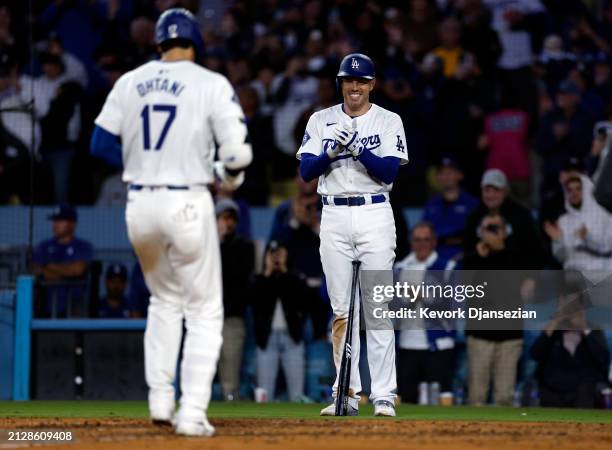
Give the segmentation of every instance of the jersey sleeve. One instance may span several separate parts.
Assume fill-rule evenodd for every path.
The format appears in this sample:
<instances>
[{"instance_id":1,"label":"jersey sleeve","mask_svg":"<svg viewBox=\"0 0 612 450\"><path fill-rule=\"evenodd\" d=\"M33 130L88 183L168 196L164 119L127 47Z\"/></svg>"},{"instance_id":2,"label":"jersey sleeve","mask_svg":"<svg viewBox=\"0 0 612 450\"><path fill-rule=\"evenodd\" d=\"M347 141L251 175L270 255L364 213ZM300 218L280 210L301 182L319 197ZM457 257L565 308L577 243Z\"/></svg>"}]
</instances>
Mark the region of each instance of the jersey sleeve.
<instances>
[{"instance_id":1,"label":"jersey sleeve","mask_svg":"<svg viewBox=\"0 0 612 450\"><path fill-rule=\"evenodd\" d=\"M123 110L121 102L121 95L125 85L124 79L120 78L113 87L106 100L100 113L95 120L95 124L101 127L110 133L117 136L121 135L121 125L123 121Z\"/></svg>"},{"instance_id":2,"label":"jersey sleeve","mask_svg":"<svg viewBox=\"0 0 612 450\"><path fill-rule=\"evenodd\" d=\"M309 153L317 156L321 154L322 150L322 143L318 125L318 115L315 113L309 118L301 144L296 155L297 159L301 161L302 154Z\"/></svg>"},{"instance_id":3,"label":"jersey sleeve","mask_svg":"<svg viewBox=\"0 0 612 450\"><path fill-rule=\"evenodd\" d=\"M242 144L247 140L247 129L244 114L239 102L238 98L230 82L224 77L220 76L213 91L211 99L204 99L210 102L211 113L210 118L214 134L217 141L220 145L235 143Z\"/></svg>"},{"instance_id":4,"label":"jersey sleeve","mask_svg":"<svg viewBox=\"0 0 612 450\"><path fill-rule=\"evenodd\" d=\"M375 149L373 153L380 157L388 157L390 156L399 158L402 165L407 164L409 160L408 157L408 151L406 144L405 132L401 118L397 114L391 115L382 137L382 145L376 149Z\"/></svg>"}]
</instances>

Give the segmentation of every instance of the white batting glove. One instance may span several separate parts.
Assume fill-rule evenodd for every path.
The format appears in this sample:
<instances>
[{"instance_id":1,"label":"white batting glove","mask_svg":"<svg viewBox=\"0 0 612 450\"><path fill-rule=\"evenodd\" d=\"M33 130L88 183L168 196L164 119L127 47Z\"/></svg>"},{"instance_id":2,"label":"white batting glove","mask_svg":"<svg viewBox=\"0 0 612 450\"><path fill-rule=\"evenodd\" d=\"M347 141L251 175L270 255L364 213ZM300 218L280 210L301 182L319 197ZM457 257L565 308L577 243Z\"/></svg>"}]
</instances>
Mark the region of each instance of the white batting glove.
<instances>
[{"instance_id":1,"label":"white batting glove","mask_svg":"<svg viewBox=\"0 0 612 450\"><path fill-rule=\"evenodd\" d=\"M215 176L219 181L221 187L225 190L233 191L239 188L243 183L245 178L244 171L239 172L237 175L230 175L227 171L223 162L221 161L215 161L213 164L213 168Z\"/></svg>"},{"instance_id":2,"label":"white batting glove","mask_svg":"<svg viewBox=\"0 0 612 450\"><path fill-rule=\"evenodd\" d=\"M355 158L359 156L362 152L362 148L359 144L358 133L354 127L354 122L352 126L347 123L336 126L334 130L334 134L335 140L347 149Z\"/></svg>"},{"instance_id":3,"label":"white batting glove","mask_svg":"<svg viewBox=\"0 0 612 450\"><path fill-rule=\"evenodd\" d=\"M335 158L342 152L342 148L341 144L337 141L336 141L332 144L334 145L329 145L326 151L326 152L330 159L334 159Z\"/></svg>"}]
</instances>

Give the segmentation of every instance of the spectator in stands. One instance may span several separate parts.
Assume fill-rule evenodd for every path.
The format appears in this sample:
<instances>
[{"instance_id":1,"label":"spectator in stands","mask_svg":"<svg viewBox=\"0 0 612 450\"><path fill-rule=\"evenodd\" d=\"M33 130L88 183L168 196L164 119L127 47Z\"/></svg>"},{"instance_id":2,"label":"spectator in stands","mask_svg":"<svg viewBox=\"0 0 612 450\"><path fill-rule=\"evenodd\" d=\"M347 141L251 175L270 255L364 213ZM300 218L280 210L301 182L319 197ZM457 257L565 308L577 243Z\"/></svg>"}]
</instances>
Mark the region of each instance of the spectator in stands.
<instances>
[{"instance_id":1,"label":"spectator in stands","mask_svg":"<svg viewBox=\"0 0 612 450\"><path fill-rule=\"evenodd\" d=\"M588 323L586 319L584 294L575 293L563 294L560 299L557 312L533 344L530 351L531 357L538 362L536 375L539 383L540 405L546 407L562 407L593 408L597 406L598 388L607 385L610 356L605 334Z\"/></svg>"},{"instance_id":2,"label":"spectator in stands","mask_svg":"<svg viewBox=\"0 0 612 450\"><path fill-rule=\"evenodd\" d=\"M293 131L296 123L303 111L311 106L317 94L318 80L308 73L307 60L304 55L299 54L293 56L288 60L286 70L274 78L271 88L273 93L275 106L274 121L274 133L276 147L286 154L291 156L295 162L294 154L299 145L293 137ZM289 179L293 173L294 167L289 167L285 175Z\"/></svg>"},{"instance_id":3,"label":"spectator in stands","mask_svg":"<svg viewBox=\"0 0 612 450\"><path fill-rule=\"evenodd\" d=\"M316 191L317 187L317 179L310 182L304 182L299 175L295 175L298 188L298 194L293 198L282 203L278 206L275 213L269 240L283 241L291 256L288 269L306 277L309 286L316 288L321 284L322 270L319 253L320 200Z\"/></svg>"},{"instance_id":4,"label":"spectator in stands","mask_svg":"<svg viewBox=\"0 0 612 450\"><path fill-rule=\"evenodd\" d=\"M503 99L497 110L492 112L484 117L484 132L479 142L480 148L487 151L486 169L495 168L502 170L508 179L511 192L514 198L524 205L530 204L530 188L531 168L529 146L529 139L530 121L528 113L518 107L517 102L509 94L505 94Z\"/></svg>"},{"instance_id":5,"label":"spectator in stands","mask_svg":"<svg viewBox=\"0 0 612 450\"><path fill-rule=\"evenodd\" d=\"M555 34L551 34L546 37L543 44L543 48L539 56L535 68L540 72L539 74L543 79L551 91L555 92L559 84L562 80L566 79L571 69L575 67L576 63L576 55L570 52L564 51L562 37Z\"/></svg>"},{"instance_id":6,"label":"spectator in stands","mask_svg":"<svg viewBox=\"0 0 612 450\"><path fill-rule=\"evenodd\" d=\"M54 31L66 50L78 58L85 64L90 74L93 67L92 55L93 51L100 41L103 33L103 25L108 16L110 8L104 3L85 4L80 2L61 2L47 3L39 18L39 24L44 31Z\"/></svg>"},{"instance_id":7,"label":"spectator in stands","mask_svg":"<svg viewBox=\"0 0 612 450\"><path fill-rule=\"evenodd\" d=\"M408 54L415 60L420 60L437 45L438 39L436 13L435 3L428 0L410 0L409 5L408 17L404 28L405 44Z\"/></svg>"},{"instance_id":8,"label":"spectator in stands","mask_svg":"<svg viewBox=\"0 0 612 450\"><path fill-rule=\"evenodd\" d=\"M400 331L398 342L399 349L397 370L398 392L404 402L417 403L419 396L418 388L420 383L439 383L441 393L452 393L452 387L454 364L455 331L454 322L445 320L430 320L414 319L405 324L407 328ZM395 281L418 285L422 282L433 284L448 279L449 272L455 267L456 263L440 255L436 250L437 238L433 224L426 222L420 222L413 228L411 238L412 252L403 260L394 265ZM428 307L427 300L419 300L419 306Z\"/></svg>"},{"instance_id":9,"label":"spectator in stands","mask_svg":"<svg viewBox=\"0 0 612 450\"><path fill-rule=\"evenodd\" d=\"M483 152L478 150L478 141L482 131L483 115L492 108L492 97L490 93L494 88L492 82L483 77L474 55L465 52L461 58L454 77L446 79L437 89L435 116L436 125L431 131L438 157L445 155L452 156L461 164L465 171L468 181L473 180L466 185L475 192L479 187L477 181L482 174L484 157ZM435 133L437 128L445 130L445 133Z\"/></svg>"},{"instance_id":10,"label":"spectator in stands","mask_svg":"<svg viewBox=\"0 0 612 450\"><path fill-rule=\"evenodd\" d=\"M542 263L542 250L537 230L530 211L516 203L508 197L509 186L505 175L499 169L488 169L482 177L482 203L468 216L464 246L464 268L478 271L474 283L481 284L488 280L486 304L478 303L481 306L492 309L512 310L521 306L523 297L527 297L533 288L533 280L524 278L518 270L539 269ZM505 327L501 328L498 323L482 321L468 320L466 327L469 377L469 402L474 405L486 404L489 386L492 381L495 405L511 405L516 381L517 363L522 351L522 321L504 323ZM492 281L488 271L503 271Z\"/></svg>"},{"instance_id":11,"label":"spectator in stands","mask_svg":"<svg viewBox=\"0 0 612 450\"><path fill-rule=\"evenodd\" d=\"M237 95L243 109L254 156L253 161L245 171L245 183L233 194L237 198L245 199L250 206L268 206L270 192L269 181L271 155L279 151L274 146L274 141L271 118L260 113L259 98L255 89L246 85L238 90Z\"/></svg>"},{"instance_id":12,"label":"spectator in stands","mask_svg":"<svg viewBox=\"0 0 612 450\"><path fill-rule=\"evenodd\" d=\"M13 49L2 47L0 51L0 108L4 110L18 110L12 112L8 111L0 113L0 203L23 203L27 201L29 188L28 183L29 162L32 142L31 130L34 124L34 144L36 149L40 139L40 130L36 122L32 123L31 115L26 112L27 99L22 97L18 82L16 57ZM20 108L22 112L18 112Z\"/></svg>"},{"instance_id":13,"label":"spectator in stands","mask_svg":"<svg viewBox=\"0 0 612 450\"><path fill-rule=\"evenodd\" d=\"M601 100L604 105L607 105L607 115L609 115L610 107L609 105L612 103L612 55L603 53L599 53L595 60L593 70L593 85L592 93Z\"/></svg>"},{"instance_id":14,"label":"spectator in stands","mask_svg":"<svg viewBox=\"0 0 612 450\"><path fill-rule=\"evenodd\" d=\"M304 394L305 352L303 338L303 331L308 304L312 302L310 295L311 291L301 278L289 271L289 253L284 244L277 241L271 241L268 245L265 253L263 273L256 277L250 292L251 304L254 316L257 366L257 384L266 391L269 401L276 398L276 383L279 365L282 365L288 392L289 401L300 401Z\"/></svg>"},{"instance_id":15,"label":"spectator in stands","mask_svg":"<svg viewBox=\"0 0 612 450\"><path fill-rule=\"evenodd\" d=\"M80 109L82 90L79 84L67 77L61 55L45 52L39 55L43 73L39 77L33 78L24 75L21 80L22 91L25 96L29 96L32 87L34 96L34 104L41 126L42 133L41 152L53 175L54 197L58 203L64 203L68 201L69 178L71 166L75 151L76 142L79 136L81 124Z\"/></svg>"},{"instance_id":16,"label":"spectator in stands","mask_svg":"<svg viewBox=\"0 0 612 450\"><path fill-rule=\"evenodd\" d=\"M461 2L456 2L454 6L458 9L459 16L462 24L462 33L461 46L468 52L473 54L485 78L494 78L498 60L502 52L500 41L497 32L490 27L491 16L488 10L483 6L483 0L465 0Z\"/></svg>"},{"instance_id":17,"label":"spectator in stands","mask_svg":"<svg viewBox=\"0 0 612 450\"><path fill-rule=\"evenodd\" d=\"M58 37L53 32L49 37L46 51L51 54L59 57L65 69L65 75L66 79L76 81L84 89L86 89L88 85L88 75L85 66L80 60L70 53L65 51Z\"/></svg>"},{"instance_id":18,"label":"spectator in stands","mask_svg":"<svg viewBox=\"0 0 612 450\"><path fill-rule=\"evenodd\" d=\"M464 51L461 47L460 43L461 39L461 25L459 21L452 17L448 17L441 22L439 26L439 39L440 45L433 50L433 53L441 59L443 63L443 72L446 77L450 78L455 76L461 61Z\"/></svg>"},{"instance_id":19,"label":"spectator in stands","mask_svg":"<svg viewBox=\"0 0 612 450\"><path fill-rule=\"evenodd\" d=\"M130 44L128 50L129 59L132 66L136 67L157 58L157 54L155 40L155 23L150 19L146 17L137 17L130 23Z\"/></svg>"},{"instance_id":20,"label":"spectator in stands","mask_svg":"<svg viewBox=\"0 0 612 450\"><path fill-rule=\"evenodd\" d=\"M78 315L82 315L87 311L86 304L87 299L86 282L89 265L92 259L93 253L92 244L75 236L77 221L77 212L73 207L67 204L60 204L48 218L52 221L53 237L40 243L35 249L32 260L34 273L46 286L45 312L52 317L62 317Z\"/></svg>"},{"instance_id":21,"label":"spectator in stands","mask_svg":"<svg viewBox=\"0 0 612 450\"><path fill-rule=\"evenodd\" d=\"M502 52L498 62L498 75L504 90L510 93L517 100L520 107L531 113L535 112L535 85L530 66L532 62L534 45L533 38L543 27L539 25L545 9L540 0L516 0L509 2L505 0L483 0L484 4L490 11L492 20L491 27L497 32L502 48Z\"/></svg>"},{"instance_id":22,"label":"spectator in stands","mask_svg":"<svg viewBox=\"0 0 612 450\"><path fill-rule=\"evenodd\" d=\"M602 208L595 200L593 196L593 183L589 178L582 174L575 172L563 172L560 178L564 190L566 211L555 224L550 221L544 222L544 229L552 242L552 250L555 257L562 263L564 268L581 271L588 277L588 271L612 270L612 215Z\"/></svg>"},{"instance_id":23,"label":"spectator in stands","mask_svg":"<svg viewBox=\"0 0 612 450\"><path fill-rule=\"evenodd\" d=\"M223 344L221 350L219 362L219 377L223 395L226 400L238 399L240 384L240 372L245 335L245 310L249 295L249 286L254 269L255 257L253 243L237 235L236 230L240 216L238 204L229 199L221 199L215 207L220 244L222 263L224 315L223 334Z\"/></svg>"},{"instance_id":24,"label":"spectator in stands","mask_svg":"<svg viewBox=\"0 0 612 450\"><path fill-rule=\"evenodd\" d=\"M478 204L478 200L461 188L461 183L463 179L463 174L458 164L454 159L446 157L441 159L436 172L438 187L441 192L428 201L424 207L423 220L433 224L437 237L437 252L440 257L447 260L454 259L458 261L463 257L463 243L465 232L466 219L470 213Z\"/></svg>"},{"instance_id":25,"label":"spectator in stands","mask_svg":"<svg viewBox=\"0 0 612 450\"><path fill-rule=\"evenodd\" d=\"M105 278L106 296L100 300L99 318L127 318L131 317L131 313L125 293L127 284L127 268L122 264L117 263L109 266L106 271Z\"/></svg>"},{"instance_id":26,"label":"spectator in stands","mask_svg":"<svg viewBox=\"0 0 612 450\"><path fill-rule=\"evenodd\" d=\"M132 269L130 277L130 287L128 297L128 302L130 306L132 318L147 318L148 307L150 300L150 293L146 285L142 269L138 261L136 261Z\"/></svg>"},{"instance_id":27,"label":"spectator in stands","mask_svg":"<svg viewBox=\"0 0 612 450\"><path fill-rule=\"evenodd\" d=\"M557 189L558 183L558 175L564 162L571 156L582 159L587 156L590 146L594 122L592 117L580 106L581 94L579 87L573 81L565 80L560 84L556 99L556 108L543 117L539 126L536 139L536 150L543 159L543 188L545 192Z\"/></svg>"},{"instance_id":28,"label":"spectator in stands","mask_svg":"<svg viewBox=\"0 0 612 450\"><path fill-rule=\"evenodd\" d=\"M596 122L593 132L593 138L589 160L588 159L589 172L592 176L593 181L597 182L602 170L604 162L612 149L612 121L607 120L605 121Z\"/></svg>"}]
</instances>

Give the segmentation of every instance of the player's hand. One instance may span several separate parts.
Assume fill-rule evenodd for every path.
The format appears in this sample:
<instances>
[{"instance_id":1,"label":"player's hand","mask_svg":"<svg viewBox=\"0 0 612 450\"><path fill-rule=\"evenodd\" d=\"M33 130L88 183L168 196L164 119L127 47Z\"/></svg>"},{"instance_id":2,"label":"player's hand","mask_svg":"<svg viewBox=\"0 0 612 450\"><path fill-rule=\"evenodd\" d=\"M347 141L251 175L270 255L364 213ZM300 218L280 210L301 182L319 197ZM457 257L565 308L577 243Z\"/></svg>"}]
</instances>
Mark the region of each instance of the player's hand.
<instances>
[{"instance_id":1,"label":"player's hand","mask_svg":"<svg viewBox=\"0 0 612 450\"><path fill-rule=\"evenodd\" d=\"M221 161L217 161L213 163L213 167L215 175L219 182L222 189L230 191L234 191L240 187L244 181L245 177L243 171L234 176L229 174L225 167L224 163Z\"/></svg>"},{"instance_id":2,"label":"player's hand","mask_svg":"<svg viewBox=\"0 0 612 450\"><path fill-rule=\"evenodd\" d=\"M348 124L339 124L334 130L334 136L336 141L347 149L355 158L359 156L362 152L362 148L359 144L358 133L354 127Z\"/></svg>"}]
</instances>

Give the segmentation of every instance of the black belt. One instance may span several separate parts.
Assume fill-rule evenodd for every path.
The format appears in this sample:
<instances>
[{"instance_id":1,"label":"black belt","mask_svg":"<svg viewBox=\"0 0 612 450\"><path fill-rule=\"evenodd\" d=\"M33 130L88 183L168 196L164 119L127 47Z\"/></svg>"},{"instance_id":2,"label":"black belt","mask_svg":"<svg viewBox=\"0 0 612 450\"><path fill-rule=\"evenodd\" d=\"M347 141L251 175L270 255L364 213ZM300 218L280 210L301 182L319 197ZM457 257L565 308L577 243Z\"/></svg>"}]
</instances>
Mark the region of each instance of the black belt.
<instances>
[{"instance_id":1,"label":"black belt","mask_svg":"<svg viewBox=\"0 0 612 450\"><path fill-rule=\"evenodd\" d=\"M129 190L138 191L145 189L154 190L158 189L177 190L189 190L191 186L183 185L163 185L159 186L151 185L145 185L129 184Z\"/></svg>"},{"instance_id":2,"label":"black belt","mask_svg":"<svg viewBox=\"0 0 612 450\"><path fill-rule=\"evenodd\" d=\"M344 197L340 197L332 196L333 202L332 204L338 206L359 206L367 204L366 198L362 196ZM385 202L387 198L384 194L371 195L371 204L381 203ZM327 196L322 196L322 200L324 205L330 205Z\"/></svg>"}]
</instances>

